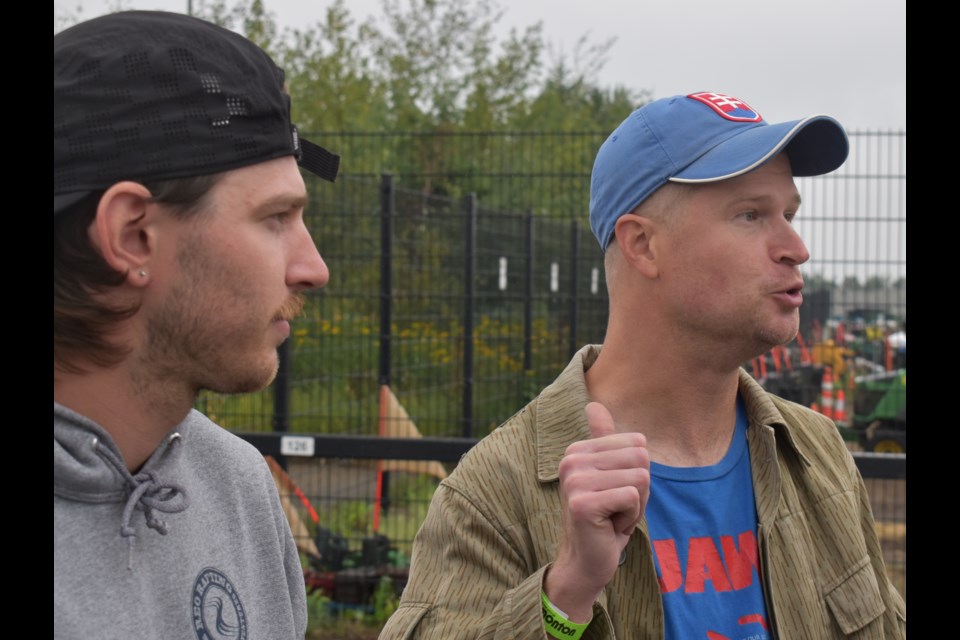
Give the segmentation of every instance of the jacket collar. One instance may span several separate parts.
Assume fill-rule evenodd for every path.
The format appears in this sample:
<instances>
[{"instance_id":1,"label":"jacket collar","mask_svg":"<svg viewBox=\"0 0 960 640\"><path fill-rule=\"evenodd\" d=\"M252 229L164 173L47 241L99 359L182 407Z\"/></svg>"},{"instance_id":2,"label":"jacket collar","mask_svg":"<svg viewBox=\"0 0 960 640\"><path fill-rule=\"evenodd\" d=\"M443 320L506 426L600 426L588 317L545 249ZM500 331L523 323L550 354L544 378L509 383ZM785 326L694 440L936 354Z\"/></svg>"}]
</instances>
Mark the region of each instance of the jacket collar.
<instances>
[{"instance_id":1,"label":"jacket collar","mask_svg":"<svg viewBox=\"0 0 960 640\"><path fill-rule=\"evenodd\" d=\"M549 482L558 479L558 466L567 447L574 442L589 438L591 433L582 408L590 401L583 373L596 361L601 345L587 345L578 351L568 365L552 384L545 388L536 401L536 426L537 470L539 482ZM769 395L744 369L739 371L739 391L744 399L750 427L768 427L773 430L779 442L794 452L805 464L810 463L797 446L791 428Z\"/></svg>"},{"instance_id":2,"label":"jacket collar","mask_svg":"<svg viewBox=\"0 0 960 640\"><path fill-rule=\"evenodd\" d=\"M574 442L589 438L591 434L583 409L590 400L585 383L584 372L595 363L600 351L600 345L588 345L579 350L567 366L554 382L543 390L536 400L537 478L542 482L549 482L558 479L558 466L567 447Z\"/></svg>"}]
</instances>

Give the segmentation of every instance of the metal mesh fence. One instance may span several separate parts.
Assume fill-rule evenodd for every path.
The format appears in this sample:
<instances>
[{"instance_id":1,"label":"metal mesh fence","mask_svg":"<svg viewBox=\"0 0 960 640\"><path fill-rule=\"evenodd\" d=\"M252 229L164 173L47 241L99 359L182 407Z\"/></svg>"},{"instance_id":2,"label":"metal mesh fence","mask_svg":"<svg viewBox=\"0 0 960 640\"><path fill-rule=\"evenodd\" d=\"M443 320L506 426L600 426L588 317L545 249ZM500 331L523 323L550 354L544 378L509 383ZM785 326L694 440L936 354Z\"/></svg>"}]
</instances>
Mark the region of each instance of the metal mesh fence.
<instances>
[{"instance_id":1,"label":"metal mesh fence","mask_svg":"<svg viewBox=\"0 0 960 640\"><path fill-rule=\"evenodd\" d=\"M236 397L203 394L198 406L220 424L242 432L281 430L296 433L410 436L410 424L423 436L480 438L519 409L556 376L580 344L602 342L608 308L601 253L586 223L591 162L603 134L336 134L311 135L344 155L343 174L335 185L310 181L309 225L332 274L327 288L310 294L306 315L295 323L277 383L265 392ZM801 268L806 281L800 339L745 366L773 392L832 414L853 449L905 450L906 202L905 133L852 133L850 158L843 168L828 176L797 179L804 205L795 223L813 257ZM380 524L375 528L376 463L332 460L291 466L291 474L303 480L322 517L308 526L312 535L322 526L344 540L344 554L363 564L364 540L386 534L397 562L402 562L440 474L434 466L429 474L410 466L388 472ZM905 480L868 480L888 564L905 579ZM404 433L388 433L399 424L380 418L382 385L387 385L409 419ZM390 182L380 176L386 169L396 172Z\"/></svg>"},{"instance_id":2,"label":"metal mesh fence","mask_svg":"<svg viewBox=\"0 0 960 640\"><path fill-rule=\"evenodd\" d=\"M456 464L421 460L387 461L315 458L306 460L291 458L290 473L304 493L318 516L314 523L304 508L298 510L304 528L293 527L299 544L304 551L315 545L309 555L317 554L310 564L314 573L332 573L364 567L371 576L389 574L399 589L405 581L414 537L427 512L432 495L438 483ZM906 481L901 478L866 477L865 482L871 500L876 526L889 576L901 594L906 598ZM355 591L343 595L346 603L363 604L377 582L373 579L354 601ZM287 499L296 505L297 496L287 493ZM378 471L385 472L378 487ZM904 461L894 461L902 472Z\"/></svg>"}]
</instances>

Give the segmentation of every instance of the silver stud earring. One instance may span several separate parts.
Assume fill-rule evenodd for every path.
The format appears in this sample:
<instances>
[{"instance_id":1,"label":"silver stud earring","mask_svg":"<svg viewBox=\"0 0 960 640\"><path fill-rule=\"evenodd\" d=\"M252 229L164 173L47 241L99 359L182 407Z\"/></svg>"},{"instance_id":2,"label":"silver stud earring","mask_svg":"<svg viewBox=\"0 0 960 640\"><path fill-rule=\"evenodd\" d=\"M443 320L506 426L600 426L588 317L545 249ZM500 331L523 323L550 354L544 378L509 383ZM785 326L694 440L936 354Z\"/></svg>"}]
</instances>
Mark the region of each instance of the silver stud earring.
<instances>
[{"instance_id":1,"label":"silver stud earring","mask_svg":"<svg viewBox=\"0 0 960 640\"><path fill-rule=\"evenodd\" d=\"M145 270L141 269L140 271L139 269L139 276L142 277L146 277L147 274Z\"/></svg>"}]
</instances>

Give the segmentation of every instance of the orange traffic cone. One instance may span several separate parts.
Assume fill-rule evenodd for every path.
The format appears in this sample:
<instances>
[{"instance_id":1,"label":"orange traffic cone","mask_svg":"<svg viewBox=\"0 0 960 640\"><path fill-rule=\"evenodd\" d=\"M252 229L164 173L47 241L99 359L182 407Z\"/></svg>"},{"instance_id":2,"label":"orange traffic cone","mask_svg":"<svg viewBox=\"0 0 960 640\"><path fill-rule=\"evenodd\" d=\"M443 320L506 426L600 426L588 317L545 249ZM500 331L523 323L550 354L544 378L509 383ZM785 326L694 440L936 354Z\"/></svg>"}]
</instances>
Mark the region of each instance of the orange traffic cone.
<instances>
[{"instance_id":1,"label":"orange traffic cone","mask_svg":"<svg viewBox=\"0 0 960 640\"><path fill-rule=\"evenodd\" d=\"M836 423L846 425L847 419L845 408L845 393L842 388L837 390L836 401L836 405L833 418Z\"/></svg>"},{"instance_id":2,"label":"orange traffic cone","mask_svg":"<svg viewBox=\"0 0 960 640\"><path fill-rule=\"evenodd\" d=\"M797 336L797 341L800 348L800 365L808 365L812 363L812 359L809 350L806 345L804 340L802 334L798 333Z\"/></svg>"},{"instance_id":3,"label":"orange traffic cone","mask_svg":"<svg viewBox=\"0 0 960 640\"><path fill-rule=\"evenodd\" d=\"M833 381L832 372L830 367L826 367L822 378L821 399L822 408L821 413L827 417L832 419L834 418L833 387Z\"/></svg>"}]
</instances>

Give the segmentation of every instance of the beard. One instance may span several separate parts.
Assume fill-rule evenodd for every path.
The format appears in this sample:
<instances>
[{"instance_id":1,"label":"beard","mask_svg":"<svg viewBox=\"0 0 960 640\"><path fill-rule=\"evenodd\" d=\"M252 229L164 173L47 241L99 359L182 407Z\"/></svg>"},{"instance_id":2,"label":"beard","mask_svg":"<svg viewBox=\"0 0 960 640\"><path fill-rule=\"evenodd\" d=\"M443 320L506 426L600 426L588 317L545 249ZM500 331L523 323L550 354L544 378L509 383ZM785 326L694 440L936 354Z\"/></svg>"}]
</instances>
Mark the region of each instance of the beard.
<instances>
[{"instance_id":1,"label":"beard","mask_svg":"<svg viewBox=\"0 0 960 640\"><path fill-rule=\"evenodd\" d=\"M181 276L164 302L148 317L146 344L141 356L143 379L182 385L196 394L203 390L229 394L246 393L262 390L275 379L279 363L277 348L282 341L275 324L278 320L291 321L302 313L306 300L302 294L292 294L272 313L265 311L259 301L264 298L254 285L208 255L196 240L180 253Z\"/></svg>"}]
</instances>

